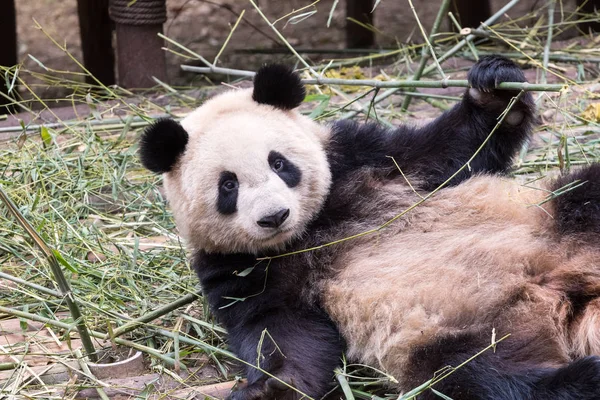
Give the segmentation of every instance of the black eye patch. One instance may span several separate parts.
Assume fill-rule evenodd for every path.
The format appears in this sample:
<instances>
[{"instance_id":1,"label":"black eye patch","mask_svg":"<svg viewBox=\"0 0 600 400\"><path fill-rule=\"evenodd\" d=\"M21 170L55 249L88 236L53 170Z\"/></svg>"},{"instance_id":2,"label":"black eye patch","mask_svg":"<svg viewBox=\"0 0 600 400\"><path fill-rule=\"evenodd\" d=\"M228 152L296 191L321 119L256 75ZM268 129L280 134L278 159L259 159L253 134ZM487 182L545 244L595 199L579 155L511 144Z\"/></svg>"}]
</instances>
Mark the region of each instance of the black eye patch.
<instances>
[{"instance_id":1,"label":"black eye patch","mask_svg":"<svg viewBox=\"0 0 600 400\"><path fill-rule=\"evenodd\" d=\"M268 158L268 162L274 172L285 182L288 187L292 188L296 186L300 183L302 174L299 168L281 154L275 151L270 151Z\"/></svg>"},{"instance_id":2,"label":"black eye patch","mask_svg":"<svg viewBox=\"0 0 600 400\"><path fill-rule=\"evenodd\" d=\"M236 174L228 171L225 171L221 173L219 180L218 189L217 209L219 213L226 215L234 214L237 210L237 201L239 185Z\"/></svg>"}]
</instances>

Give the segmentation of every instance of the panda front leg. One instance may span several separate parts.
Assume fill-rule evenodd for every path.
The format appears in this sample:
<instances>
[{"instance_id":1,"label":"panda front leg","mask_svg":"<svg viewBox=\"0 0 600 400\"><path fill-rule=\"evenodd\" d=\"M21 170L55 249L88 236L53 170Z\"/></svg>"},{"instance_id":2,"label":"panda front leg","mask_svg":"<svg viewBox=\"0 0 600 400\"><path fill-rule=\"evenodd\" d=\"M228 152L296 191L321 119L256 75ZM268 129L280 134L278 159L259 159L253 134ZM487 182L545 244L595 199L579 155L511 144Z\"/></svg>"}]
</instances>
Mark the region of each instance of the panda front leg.
<instances>
[{"instance_id":1,"label":"panda front leg","mask_svg":"<svg viewBox=\"0 0 600 400\"><path fill-rule=\"evenodd\" d=\"M533 99L530 93L510 90L500 90L495 87L502 82L526 82L523 72L515 63L501 56L489 56L483 58L471 68L468 74L468 80L471 87L466 90L461 102L429 124L409 134L410 140L410 150L404 160L406 167L426 179L428 188L433 189L447 180L468 162L470 163L460 171L450 184L456 184L476 173L503 173L509 169L516 154L530 135L535 121L535 109ZM488 140L475 157L471 159L486 139ZM405 149L406 141L400 141L400 145ZM511 105L512 98L519 99Z\"/></svg>"},{"instance_id":2,"label":"panda front leg","mask_svg":"<svg viewBox=\"0 0 600 400\"><path fill-rule=\"evenodd\" d=\"M247 363L247 386L231 393L229 400L294 400L309 397L319 399L332 388L334 369L340 365L344 347L344 342L335 326L324 312L303 307L302 309L270 310L263 316L259 316L251 323L229 330L229 340L238 356Z\"/></svg>"},{"instance_id":3,"label":"panda front leg","mask_svg":"<svg viewBox=\"0 0 600 400\"><path fill-rule=\"evenodd\" d=\"M423 188L433 190L463 168L449 184L457 184L476 173L501 173L508 170L516 153L528 138L535 121L535 108L531 93L522 93L504 118L503 123L496 127L502 114L515 96L519 95L518 91L495 89L498 84L504 82L526 82L522 71L515 63L501 56L483 57L469 72L468 77L471 88L467 89L462 101L430 123L420 128L401 126L392 131L375 124L359 124L349 121L340 121L334 124L329 151L334 179L343 177L353 170L366 166L379 168L389 176L395 174L398 166L404 172L421 178ZM483 148L470 160L484 142ZM491 137L485 142L492 131ZM464 167L469 160L469 165Z\"/></svg>"}]
</instances>

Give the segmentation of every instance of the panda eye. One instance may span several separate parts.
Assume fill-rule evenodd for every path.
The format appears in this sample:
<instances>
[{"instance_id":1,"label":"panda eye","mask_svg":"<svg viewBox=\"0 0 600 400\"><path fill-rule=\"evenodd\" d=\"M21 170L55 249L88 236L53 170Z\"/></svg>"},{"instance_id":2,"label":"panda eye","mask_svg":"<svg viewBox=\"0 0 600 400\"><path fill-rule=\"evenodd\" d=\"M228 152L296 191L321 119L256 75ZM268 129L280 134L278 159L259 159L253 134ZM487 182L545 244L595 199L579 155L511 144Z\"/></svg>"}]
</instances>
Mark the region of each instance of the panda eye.
<instances>
[{"instance_id":1,"label":"panda eye","mask_svg":"<svg viewBox=\"0 0 600 400\"><path fill-rule=\"evenodd\" d=\"M234 190L238 187L238 183L236 181L232 180L226 180L221 186L224 190L230 192Z\"/></svg>"},{"instance_id":2,"label":"panda eye","mask_svg":"<svg viewBox=\"0 0 600 400\"><path fill-rule=\"evenodd\" d=\"M278 172L282 171L285 165L284 161L281 159L279 158L275 160L272 165L272 169L276 172Z\"/></svg>"}]
</instances>

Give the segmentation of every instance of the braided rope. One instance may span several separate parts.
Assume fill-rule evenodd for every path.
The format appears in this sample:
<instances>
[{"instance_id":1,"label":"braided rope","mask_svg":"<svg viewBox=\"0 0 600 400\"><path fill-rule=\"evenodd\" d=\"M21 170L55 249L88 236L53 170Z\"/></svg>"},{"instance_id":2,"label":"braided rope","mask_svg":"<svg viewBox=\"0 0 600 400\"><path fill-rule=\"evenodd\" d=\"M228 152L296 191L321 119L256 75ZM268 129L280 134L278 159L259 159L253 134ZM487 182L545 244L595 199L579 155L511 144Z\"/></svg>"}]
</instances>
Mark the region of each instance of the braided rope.
<instances>
[{"instance_id":1,"label":"braided rope","mask_svg":"<svg viewBox=\"0 0 600 400\"><path fill-rule=\"evenodd\" d=\"M113 21L120 24L133 25L154 25L163 24L166 20L166 0L137 0L130 5L131 0L110 0L110 16Z\"/></svg>"}]
</instances>

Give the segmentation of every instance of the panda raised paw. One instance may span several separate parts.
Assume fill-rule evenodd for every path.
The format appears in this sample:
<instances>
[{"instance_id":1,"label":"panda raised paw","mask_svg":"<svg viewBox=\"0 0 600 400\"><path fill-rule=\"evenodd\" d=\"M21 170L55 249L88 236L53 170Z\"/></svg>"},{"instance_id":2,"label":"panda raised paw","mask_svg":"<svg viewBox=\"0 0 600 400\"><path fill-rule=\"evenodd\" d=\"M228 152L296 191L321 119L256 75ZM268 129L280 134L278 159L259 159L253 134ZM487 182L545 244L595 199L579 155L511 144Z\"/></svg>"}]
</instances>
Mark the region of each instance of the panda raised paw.
<instances>
[{"instance_id":1,"label":"panda raised paw","mask_svg":"<svg viewBox=\"0 0 600 400\"><path fill-rule=\"evenodd\" d=\"M505 82L527 82L523 72L514 62L504 57L497 55L482 57L471 69L468 74L468 80L470 88L467 92L469 97L476 105L481 106L499 115L513 98L520 92L517 90L502 90L496 89L499 84ZM524 108L532 110L534 106L532 97L530 93L526 92L521 95L519 104L514 107L506 117L506 122L511 125L517 125L522 122L524 115Z\"/></svg>"},{"instance_id":2,"label":"panda raised paw","mask_svg":"<svg viewBox=\"0 0 600 400\"><path fill-rule=\"evenodd\" d=\"M499 83L506 82L527 82L523 72L514 62L504 57L497 55L482 57L470 70L468 74L468 82L473 89L485 92L493 92Z\"/></svg>"}]
</instances>

